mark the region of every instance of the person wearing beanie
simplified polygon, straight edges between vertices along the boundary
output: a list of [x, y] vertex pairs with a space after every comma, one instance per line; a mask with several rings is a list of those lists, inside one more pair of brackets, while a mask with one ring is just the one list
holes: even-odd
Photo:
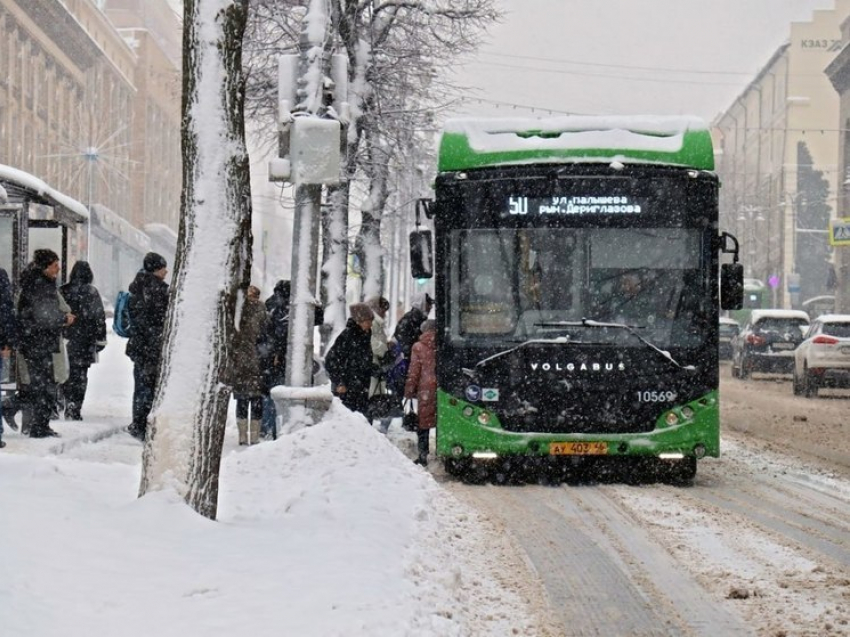
[[151, 251], [143, 258], [143, 266], [129, 287], [130, 297], [129, 306], [131, 322], [130, 335], [126, 348], [126, 355], [134, 362], [134, 389], [132, 411], [132, 422], [128, 428], [128, 432], [139, 440], [145, 440], [148, 424], [148, 417], [152, 407], [161, 354], [164, 327], [168, 308], [169, 286], [164, 280], [168, 273], [166, 260], [160, 255]]
[[325, 367], [331, 382], [331, 389], [347, 408], [366, 415], [368, 408], [368, 393], [373, 370], [371, 340], [371, 332], [374, 315], [367, 303], [355, 303], [349, 307], [350, 315], [346, 327], [339, 335], [329, 350], [325, 360]]
[[30, 263], [20, 277], [20, 294], [17, 301], [18, 351], [25, 363], [27, 382], [21, 384], [19, 399], [20, 406], [28, 406], [32, 415], [29, 432], [30, 437], [41, 438], [59, 435], [49, 425], [56, 398], [56, 379], [54, 373], [54, 355], [62, 352], [62, 339], [63, 329], [74, 324], [76, 316], [69, 311], [56, 286], [56, 280], [60, 271], [60, 263], [58, 255], [50, 249], [36, 249]]
[[436, 322], [432, 319], [427, 319], [421, 325], [421, 335], [418, 341], [413, 345], [404, 394], [406, 400], [417, 398], [418, 427], [417, 431], [418, 445], [418, 457], [415, 462], [423, 466], [427, 466], [430, 436], [430, 430], [436, 426], [436, 402], [437, 388], [436, 365]]
[[[148, 252], [143, 259], [143, 269], [145, 272], [154, 273], [166, 269], [167, 263], [164, 257], [154, 252]], [[163, 273], [162, 278], [164, 279], [166, 273]]]

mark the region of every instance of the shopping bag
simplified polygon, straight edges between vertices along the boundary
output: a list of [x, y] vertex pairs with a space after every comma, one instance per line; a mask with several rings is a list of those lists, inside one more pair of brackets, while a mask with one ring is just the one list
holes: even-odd
[[409, 431], [418, 431], [418, 414], [413, 409], [412, 401], [408, 400], [405, 404], [405, 412], [403, 416], [402, 425], [403, 429]]

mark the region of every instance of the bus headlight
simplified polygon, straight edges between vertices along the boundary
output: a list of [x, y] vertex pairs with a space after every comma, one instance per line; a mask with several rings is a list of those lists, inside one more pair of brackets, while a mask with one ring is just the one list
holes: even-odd
[[467, 405], [462, 411], [463, 415], [467, 417], [471, 417], [474, 413], [474, 408], [471, 406]]
[[487, 412], [483, 411], [478, 415], [478, 422], [483, 425], [485, 425], [489, 424], [490, 420], [490, 416]]
[[693, 409], [689, 406], [684, 406], [681, 410], [682, 416], [686, 419], [690, 420], [689, 419], [693, 418], [693, 417], [695, 413]]
[[672, 426], [677, 424], [679, 419], [675, 412], [669, 411], [665, 417], [665, 421], [668, 426]]

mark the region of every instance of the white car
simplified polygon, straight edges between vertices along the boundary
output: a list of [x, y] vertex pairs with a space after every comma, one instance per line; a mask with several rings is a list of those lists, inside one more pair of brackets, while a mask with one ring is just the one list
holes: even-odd
[[794, 353], [795, 362], [793, 386], [794, 393], [798, 395], [803, 394], [809, 397], [817, 396], [819, 387], [850, 387], [850, 314], [826, 314], [820, 316], [813, 321], [805, 335], [804, 341], [797, 347]]

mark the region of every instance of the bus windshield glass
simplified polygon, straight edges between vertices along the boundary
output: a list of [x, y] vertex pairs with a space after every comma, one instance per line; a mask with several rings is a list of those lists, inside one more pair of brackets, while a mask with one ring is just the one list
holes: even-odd
[[451, 341], [493, 345], [516, 343], [534, 339], [568, 338], [571, 342], [616, 344], [624, 347], [641, 347], [639, 339], [628, 338], [627, 331], [599, 329], [599, 325], [581, 325], [582, 320], [627, 324], [658, 347], [697, 347], [703, 342], [707, 275], [701, 256], [702, 231], [695, 228], [612, 227], [608, 228], [539, 227], [535, 228], [481, 228], [452, 230], [449, 240], [449, 305], [447, 319]]

